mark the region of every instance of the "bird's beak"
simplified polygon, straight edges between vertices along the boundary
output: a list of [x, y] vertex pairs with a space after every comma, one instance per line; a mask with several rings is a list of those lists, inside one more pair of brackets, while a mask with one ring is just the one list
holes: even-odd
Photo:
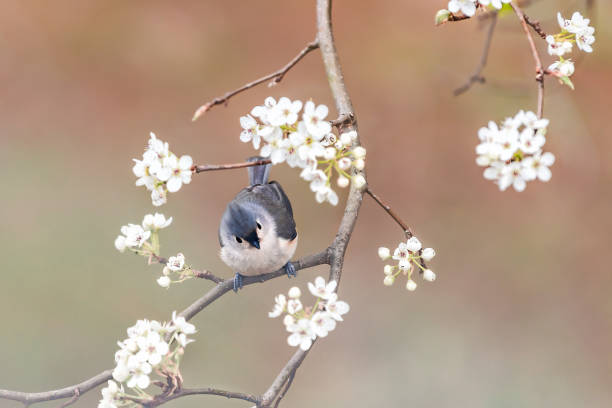
[[252, 246], [259, 250], [260, 248], [260, 243], [259, 238], [256, 232], [257, 231], [254, 231], [246, 237], [245, 238], [246, 241]]

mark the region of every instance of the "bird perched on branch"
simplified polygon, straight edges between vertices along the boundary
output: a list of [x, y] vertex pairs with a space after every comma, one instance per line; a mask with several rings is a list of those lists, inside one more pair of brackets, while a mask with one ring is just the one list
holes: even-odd
[[[296, 276], [295, 267], [289, 261], [295, 252], [298, 239], [291, 203], [279, 183], [275, 181], [267, 182], [271, 164], [248, 167], [250, 186], [243, 188], [228, 205], [222, 217], [219, 229], [220, 257], [235, 273], [234, 292], [242, 287], [243, 276], [253, 276], [273, 272], [283, 267], [289, 277]], [[252, 162], [265, 159], [258, 156], [247, 159]]]

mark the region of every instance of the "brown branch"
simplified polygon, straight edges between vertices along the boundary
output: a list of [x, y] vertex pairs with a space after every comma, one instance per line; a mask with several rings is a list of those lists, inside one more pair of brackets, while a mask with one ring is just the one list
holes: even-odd
[[[218, 277], [211, 272], [207, 270], [200, 271], [192, 269], [193, 274], [197, 278], [209, 280], [217, 284], [223, 282], [225, 279]], [[151, 254], [151, 260], [154, 260], [160, 264], [165, 265], [167, 264], [168, 260], [155, 254]]]
[[[330, 88], [340, 117], [349, 116], [353, 119], [347, 129], [351, 130], [357, 130], [357, 121], [350, 98], [346, 88], [333, 37], [331, 17], [332, 0], [317, 0], [317, 36]], [[357, 189], [352, 184], [349, 194], [342, 219], [335, 239], [330, 248], [330, 268], [329, 281], [334, 280], [340, 283], [345, 253], [355, 225], [363, 199], [364, 189]], [[266, 392], [262, 396], [259, 407], [266, 408], [271, 406], [283, 388], [283, 386], [301, 365], [312, 346], [309, 350], [305, 351], [298, 349], [282, 369]], [[355, 146], [360, 145], [359, 136], [355, 142]], [[365, 170], [360, 173], [365, 177]], [[287, 392], [288, 388], [286, 386], [283, 392]]]
[[[275, 78], [274, 82], [279, 82], [288, 70], [309, 52], [320, 46], [329, 84], [335, 101], [340, 118], [351, 118], [346, 128], [357, 130], [357, 123], [350, 98], [346, 89], [332, 34], [331, 19], [331, 0], [317, 0], [317, 41], [310, 44], [293, 60], [282, 69], [212, 101], [205, 105], [196, 112], [195, 119], [213, 106], [226, 102], [232, 96], [269, 79]], [[345, 253], [357, 219], [365, 190], [351, 186], [343, 216], [335, 240], [330, 247], [319, 253], [305, 257], [293, 263], [295, 271], [323, 264], [330, 264], [329, 280], [340, 282]], [[166, 399], [147, 403], [151, 407], [187, 395], [208, 394], [241, 399], [256, 403], [260, 407], [269, 407], [281, 393], [285, 395], [292, 383], [293, 376], [309, 352], [298, 349], [277, 376], [268, 389], [260, 398], [248, 394], [210, 389], [180, 389], [169, 396], [159, 397]], [[107, 370], [79, 384], [61, 389], [38, 393], [26, 393], [14, 391], [0, 390], [0, 397], [20, 401], [28, 405], [32, 403], [72, 397], [83, 394], [112, 378], [112, 370]], [[222, 281], [179, 314], [188, 320], [233, 288], [233, 277]], [[286, 274], [284, 268], [274, 272], [258, 276], [243, 278], [243, 286], [260, 283]], [[226, 168], [239, 168], [226, 166], [195, 166], [194, 171], [220, 170]], [[261, 163], [241, 163], [241, 168]], [[358, 146], [360, 142], [358, 137], [353, 146]], [[159, 263], [165, 258], [155, 257]], [[365, 171], [357, 172], [365, 176]]]
[[542, 39], [546, 39], [546, 34], [543, 30], [539, 21], [537, 20], [533, 20], [523, 13], [524, 18], [526, 23], [533, 28], [533, 29]]
[[537, 114], [538, 118], [542, 118], [544, 102], [544, 72], [539, 54], [525, 18], [524, 14], [520, 7], [513, 0], [510, 4], [520, 21], [530, 46], [533, 58], [535, 63], [536, 79], [538, 86], [538, 91]]
[[249, 89], [266, 81], [271, 80], [270, 85], [275, 85], [282, 81], [282, 80], [289, 70], [294, 66], [304, 57], [319, 46], [317, 41], [313, 41], [306, 46], [300, 53], [287, 64], [279, 70], [248, 83], [239, 88], [227, 93], [221, 97], [214, 98], [212, 101], [208, 102], [197, 109], [193, 116], [192, 121], [194, 121], [213, 107], [220, 104], [227, 104], [230, 98], [237, 94]]
[[278, 397], [274, 406], [274, 408], [278, 408], [279, 405], [282, 399], [284, 398], [292, 384], [296, 374], [297, 368], [290, 374], [288, 381], [287, 381], [283, 390]]
[[391, 208], [391, 207], [382, 201], [382, 199], [368, 188], [366, 192], [378, 205], [386, 211], [397, 224], [401, 227], [405, 234], [408, 239], [414, 235], [412, 231], [408, 225], [403, 221], [399, 217]]
[[486, 35], [482, 55], [479, 64], [476, 69], [474, 73], [471, 75], [466, 83], [454, 91], [454, 95], [457, 96], [465, 92], [470, 89], [473, 84], [477, 82], [481, 83], [485, 83], [485, 78], [481, 74], [483, 70], [486, 65], [488, 57], [493, 34], [496, 26], [497, 18], [497, 12], [493, 12], [492, 15], [488, 30]]
[[212, 165], [193, 165], [191, 169], [195, 174], [208, 171], [216, 171], [221, 170], [236, 169], [250, 167], [267, 164], [271, 164], [271, 160], [265, 159], [266, 160], [250, 161], [230, 164]]
[[4, 390], [0, 390], [0, 398], [8, 399], [21, 402], [27, 406], [31, 404], [46, 401], [68, 398], [74, 398], [77, 392], [81, 395], [95, 388], [100, 385], [105, 383], [112, 378], [112, 370], [106, 370], [95, 376], [78, 384], [60, 389], [44, 392], [32, 393]]
[[259, 398], [252, 394], [248, 394], [239, 392], [235, 392], [211, 388], [196, 388], [192, 389], [186, 388], [184, 389], [180, 389], [170, 395], [164, 396], [159, 396], [154, 399], [151, 402], [142, 404], [144, 408], [153, 408], [175, 399], [192, 395], [213, 395], [223, 397], [230, 399], [238, 399], [248, 401], [254, 403], [258, 403]]
[[[39, 402], [74, 397], [77, 392], [81, 395], [106, 382], [112, 378], [112, 369], [109, 369], [81, 383], [60, 389], [43, 392], [33, 393], [5, 390], [0, 390], [0, 398], [8, 399], [22, 402], [27, 405]], [[210, 290], [203, 296], [188, 307], [179, 314], [189, 320], [206, 307], [226, 293], [232, 290], [233, 286], [233, 278], [223, 280], [223, 281]], [[292, 263], [296, 271], [323, 264], [329, 263], [329, 250], [327, 249], [316, 254], [305, 257]], [[284, 268], [271, 273], [252, 277], [244, 277], [242, 286], [246, 286], [267, 281], [287, 274]], [[161, 261], [165, 258], [158, 257]]]

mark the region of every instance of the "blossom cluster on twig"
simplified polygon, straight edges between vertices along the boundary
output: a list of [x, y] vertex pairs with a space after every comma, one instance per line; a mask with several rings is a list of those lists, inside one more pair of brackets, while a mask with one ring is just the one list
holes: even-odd
[[[150, 377], [154, 374], [165, 379], [167, 383], [179, 386], [182, 380], [179, 369], [180, 359], [187, 344], [194, 341], [186, 337], [196, 332], [195, 326], [187, 322], [184, 317], [178, 316], [173, 312], [172, 321], [161, 323], [157, 321], [140, 320], [133, 326], [127, 329], [128, 338], [123, 341], [117, 342], [120, 348], [115, 354], [116, 366], [112, 373], [114, 381], [110, 380], [107, 387], [101, 390], [103, 398], [99, 403], [98, 408], [136, 407], [153, 400], [152, 396], [145, 391], [152, 382]], [[124, 385], [135, 393], [131, 395], [125, 391]]]
[[191, 182], [193, 159], [188, 155], [184, 155], [179, 158], [169, 150], [169, 144], [157, 138], [155, 134], [151, 132], [147, 147], [143, 155], [142, 160], [134, 159], [133, 173], [137, 177], [136, 186], [145, 186], [151, 193], [152, 204], [155, 206], [161, 206], [167, 202], [167, 192], [173, 193], [179, 191], [183, 184], [188, 184]]
[[[254, 149], [260, 149], [261, 156], [270, 158], [273, 164], [285, 162], [291, 167], [298, 167], [303, 169], [299, 176], [310, 183], [310, 188], [315, 194], [316, 201], [321, 203], [326, 201], [333, 205], [338, 205], [338, 196], [330, 184], [335, 170], [338, 176], [336, 183], [341, 188], [347, 187], [352, 182], [358, 188], [365, 187], [366, 180], [361, 174], [353, 174], [352, 169], [362, 170], [365, 165], [366, 149], [360, 146], [352, 147], [358, 135], [355, 131], [345, 132], [337, 136], [333, 133], [331, 123], [326, 120], [328, 109], [325, 105], [316, 105], [310, 100], [304, 104], [300, 101], [282, 97], [277, 101], [269, 96], [261, 106], [254, 107], [250, 113], [240, 118], [242, 130], [240, 140], [246, 143], [252, 142]], [[302, 107], [304, 108], [300, 120], [298, 121]]]
[[291, 333], [287, 340], [288, 344], [293, 347], [299, 346], [304, 351], [308, 350], [317, 337], [325, 337], [335, 328], [338, 321], [343, 321], [342, 315], [346, 314], [350, 309], [347, 303], [339, 300], [335, 292], [337, 285], [336, 281], [325, 282], [324, 277], [317, 277], [313, 283], [309, 281], [308, 286], [310, 293], [317, 299], [313, 307], [305, 307], [300, 299], [302, 293], [298, 287], [293, 287], [289, 290], [287, 298], [283, 293], [276, 296], [273, 311], [269, 313], [269, 318], [276, 318], [286, 312], [283, 322], [287, 331]]
[[554, 162], [555, 158], [553, 154], [542, 150], [546, 140], [546, 130], [549, 123], [548, 119], [538, 119], [534, 112], [519, 111], [515, 116], [506, 118], [499, 127], [495, 122], [489, 122], [488, 127], [481, 128], [478, 133], [480, 144], [476, 146], [477, 164], [486, 168], [483, 174], [484, 178], [495, 182], [502, 191], [511, 186], [517, 191], [523, 191], [526, 187], [526, 182], [538, 179], [544, 182], [550, 181], [551, 173], [549, 168]]
[[567, 53], [571, 53], [574, 42], [579, 49], [590, 54], [593, 50], [592, 45], [595, 41], [594, 33], [595, 29], [590, 25], [590, 19], [584, 18], [580, 12], [576, 11], [569, 20], [564, 18], [559, 12], [557, 16], [558, 23], [562, 31], [554, 35], [549, 35], [545, 38], [548, 45], [547, 51], [550, 55], [559, 57], [559, 60], [549, 66], [548, 70], [558, 77], [560, 81], [574, 89], [574, 86], [569, 77], [573, 75], [575, 68], [573, 61], [571, 59], [562, 57]]
[[425, 267], [423, 262], [427, 262], [434, 258], [436, 254], [434, 248], [422, 248], [422, 244], [418, 238], [412, 236], [405, 242], [400, 242], [394, 251], [392, 256], [388, 247], [380, 247], [378, 250], [379, 257], [384, 261], [391, 259], [397, 261], [397, 265], [385, 265], [383, 270], [385, 275], [383, 282], [385, 286], [392, 286], [397, 278], [401, 273], [407, 276], [406, 290], [413, 291], [417, 288], [417, 284], [412, 278], [415, 270], [419, 270], [424, 280], [432, 282], [436, 279], [436, 275], [432, 270]]
[[139, 255], [148, 256], [156, 255], [160, 252], [159, 243], [158, 231], [169, 226], [172, 223], [173, 217], [166, 218], [164, 214], [158, 213], [145, 215], [141, 225], [135, 224], [128, 224], [121, 227], [121, 235], [117, 236], [114, 243], [116, 249], [123, 253], [126, 249]]

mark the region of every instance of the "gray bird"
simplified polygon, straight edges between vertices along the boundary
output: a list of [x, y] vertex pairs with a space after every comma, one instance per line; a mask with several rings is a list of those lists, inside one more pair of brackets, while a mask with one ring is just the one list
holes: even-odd
[[[295, 267], [289, 262], [297, 247], [298, 237], [290, 201], [278, 182], [274, 181], [267, 182], [271, 164], [248, 167], [250, 186], [243, 188], [228, 205], [222, 217], [219, 229], [220, 257], [235, 273], [234, 291], [242, 288], [242, 276], [254, 276], [275, 271], [284, 267], [289, 277], [296, 276]], [[265, 159], [261, 157], [251, 157], [247, 161], [256, 161]]]

